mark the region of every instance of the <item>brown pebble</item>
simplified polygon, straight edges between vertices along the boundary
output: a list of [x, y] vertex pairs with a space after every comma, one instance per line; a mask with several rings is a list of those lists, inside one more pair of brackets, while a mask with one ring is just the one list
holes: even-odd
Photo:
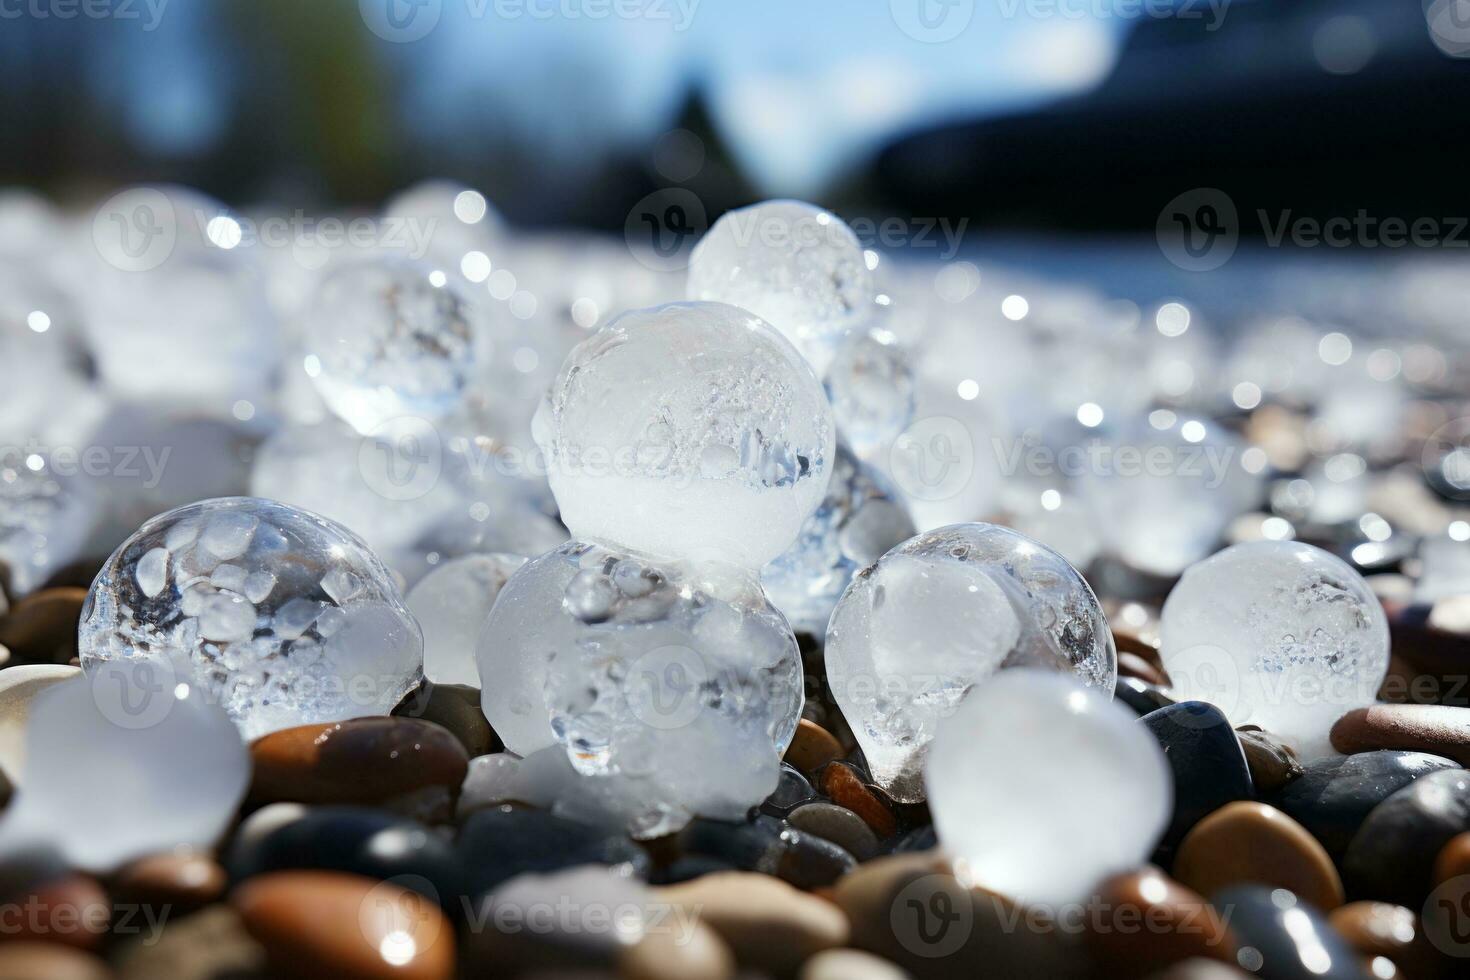
[[1329, 916], [1329, 924], [1367, 959], [1383, 957], [1398, 965], [1409, 978], [1434, 976], [1435, 953], [1422, 932], [1418, 915], [1406, 908], [1389, 903], [1370, 901], [1356, 901], [1333, 910]]
[[1236, 733], [1246, 757], [1253, 783], [1258, 792], [1266, 792], [1280, 788], [1303, 774], [1304, 768], [1300, 762], [1294, 749], [1282, 741], [1278, 737], [1255, 726], [1241, 726]]
[[731, 980], [736, 974], [735, 959], [729, 947], [717, 933], [701, 922], [695, 923], [687, 935], [677, 928], [662, 928], [648, 933], [637, 943], [626, 949], [617, 960], [617, 980]]
[[69, 874], [26, 887], [6, 898], [4, 906], [16, 910], [13, 920], [0, 923], [0, 942], [32, 941], [61, 944], [83, 950], [94, 950], [100, 947], [109, 930], [112, 910], [107, 894], [95, 879], [81, 874]]
[[908, 974], [896, 965], [869, 953], [854, 949], [837, 949], [821, 952], [803, 964], [799, 980], [907, 980]]
[[1287, 889], [1322, 911], [1330, 911], [1343, 903], [1344, 893], [1340, 876], [1322, 845], [1296, 821], [1271, 806], [1257, 802], [1237, 801], [1218, 809], [1196, 824], [1182, 840], [1176, 853], [1172, 873], [1178, 881], [1204, 895], [1212, 895], [1230, 885], [1254, 883]]
[[193, 915], [165, 924], [160, 935], [147, 930], [121, 941], [108, 952], [120, 980], [279, 980], [268, 972], [265, 950], [245, 929], [236, 910], [223, 903], [210, 906]]
[[105, 963], [94, 955], [64, 946], [42, 942], [8, 942], [0, 946], [0, 980], [107, 980], [111, 975]]
[[286, 976], [306, 978], [334, 977], [355, 980], [447, 980], [455, 974], [454, 932], [436, 904], [421, 895], [388, 882], [342, 873], [317, 871], [275, 872], [250, 879], [233, 891], [230, 902], [238, 910], [248, 932], [265, 947], [272, 967]]
[[1117, 671], [1119, 676], [1136, 678], [1159, 687], [1167, 687], [1171, 685], [1166, 674], [1152, 663], [1135, 653], [1120, 651], [1117, 656]]
[[800, 721], [783, 760], [808, 776], [813, 775], [829, 762], [842, 758], [845, 754], [840, 743], [830, 732], [810, 720], [804, 718]]
[[842, 912], [830, 903], [807, 894], [769, 875], [743, 872], [711, 873], [686, 883], [656, 889], [657, 901], [680, 906], [722, 937], [742, 966], [783, 976], [793, 974], [805, 960], [819, 952], [845, 945], [849, 937], [848, 923]]
[[41, 590], [16, 601], [7, 616], [0, 620], [0, 644], [10, 649], [11, 657], [7, 665], [31, 663], [66, 664], [77, 655], [77, 637], [80, 614], [87, 595], [86, 588], [62, 587]]
[[1085, 940], [1100, 968], [1110, 976], [1123, 977], [1141, 976], [1177, 962], [1199, 957], [1234, 963], [1236, 943], [1208, 900], [1154, 868], [1114, 876], [1101, 883], [1095, 897], [1095, 914], [1090, 915]]
[[118, 903], [155, 908], [168, 907], [170, 917], [186, 914], [214, 902], [223, 895], [228, 883], [226, 872], [217, 862], [205, 855], [192, 853], [163, 853], [142, 858], [127, 865], [116, 874], [110, 883], [110, 891]]
[[1453, 759], [1463, 765], [1470, 764], [1470, 708], [1440, 705], [1396, 704], [1386, 705], [1381, 704], [1348, 712], [1332, 726], [1331, 739], [1334, 748], [1347, 754], [1384, 749], [1424, 752]]
[[857, 814], [870, 827], [880, 840], [889, 838], [897, 833], [898, 825], [896, 816], [874, 791], [867, 786], [850, 765], [843, 763], [830, 763], [820, 772], [816, 788], [835, 803]]
[[1149, 976], [1146, 980], [1250, 980], [1255, 975], [1246, 973], [1234, 967], [1214, 960], [1197, 958], [1175, 964]]
[[1433, 881], [1436, 886], [1456, 877], [1470, 874], [1470, 831], [1455, 836], [1442, 848], [1436, 858], [1433, 869]]
[[255, 771], [249, 798], [256, 804], [283, 801], [310, 803], [371, 803], [399, 797], [426, 786], [459, 788], [467, 772], [468, 758], [465, 748], [448, 730], [429, 722], [403, 718], [373, 717], [342, 722], [292, 727], [263, 736], [250, 746]]
[[426, 680], [394, 709], [393, 716], [412, 718], [435, 723], [450, 731], [463, 745], [471, 758], [503, 751], [504, 747], [483, 715], [480, 690], [466, 685], [434, 684]]

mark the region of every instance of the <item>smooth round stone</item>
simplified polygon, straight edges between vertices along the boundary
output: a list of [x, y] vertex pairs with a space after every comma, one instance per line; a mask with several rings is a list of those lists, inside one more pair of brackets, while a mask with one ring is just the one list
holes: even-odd
[[77, 667], [52, 664], [24, 664], [0, 669], [0, 768], [13, 786], [19, 787], [23, 783], [26, 752], [26, 730], [32, 706], [37, 695], [56, 684], [79, 676], [81, 672]]
[[789, 764], [783, 762], [781, 775], [776, 790], [762, 805], [762, 810], [775, 816], [784, 816], [794, 808], [817, 798], [817, 792], [807, 778]]
[[454, 847], [469, 895], [479, 895], [520, 874], [550, 872], [586, 864], [598, 864], [627, 869], [640, 878], [646, 878], [651, 864], [648, 853], [624, 835], [613, 834], [541, 811], [501, 806], [474, 812], [464, 822]]
[[1455, 836], [1443, 847], [1437, 856], [1433, 869], [1433, 881], [1436, 886], [1461, 875], [1470, 875], [1470, 831]]
[[1348, 712], [1334, 724], [1331, 733], [1333, 747], [1344, 753], [1356, 753], [1382, 749], [1393, 749], [1428, 753], [1452, 759], [1463, 766], [1470, 763], [1470, 708], [1441, 705], [1396, 705], [1377, 705]]
[[857, 814], [840, 806], [823, 802], [812, 802], [795, 808], [785, 818], [791, 826], [841, 846], [860, 862], [876, 855], [879, 846], [877, 836]]
[[109, 980], [113, 975], [104, 961], [95, 956], [54, 942], [9, 940], [0, 946], [0, 980]]
[[455, 939], [452, 927], [432, 901], [391, 882], [377, 882], [359, 876], [323, 871], [297, 871], [265, 875], [240, 885], [230, 897], [248, 932], [263, 945], [274, 968], [298, 977], [328, 976], [368, 980], [450, 980], [455, 970]]
[[2, 907], [9, 910], [0, 939], [7, 941], [33, 941], [54, 943], [90, 951], [99, 949], [108, 935], [113, 909], [107, 893], [95, 879], [85, 875], [70, 873], [36, 882], [18, 891], [7, 890]]
[[1162, 708], [1143, 717], [1141, 721], [1159, 741], [1174, 777], [1174, 801], [1171, 821], [1161, 843], [1173, 847], [1206, 815], [1233, 801], [1253, 799], [1254, 792], [1248, 763], [1238, 738], [1225, 715], [1218, 708], [1204, 702], [1190, 701]]
[[1236, 731], [1250, 768], [1253, 783], [1258, 793], [1268, 793], [1281, 788], [1302, 775], [1304, 771], [1294, 749], [1277, 737], [1254, 726], [1241, 726]]
[[1409, 909], [1387, 903], [1357, 900], [1332, 911], [1328, 917], [1329, 924], [1365, 958], [1384, 957], [1405, 971], [1408, 978], [1432, 977], [1436, 974], [1435, 953], [1422, 931], [1418, 914]]
[[1180, 842], [1173, 865], [1173, 876], [1183, 884], [1206, 896], [1232, 886], [1253, 883], [1289, 890], [1324, 912], [1343, 904], [1343, 885], [1327, 851], [1301, 825], [1275, 808], [1260, 803], [1243, 801], [1231, 803], [1201, 820]]
[[784, 822], [773, 818], [761, 817], [752, 822], [743, 824], [703, 819], [695, 819], [677, 835], [678, 849], [685, 855], [698, 855], [726, 862], [741, 870], [775, 874], [787, 842], [783, 836]]
[[1117, 664], [1119, 677], [1131, 677], [1159, 687], [1169, 687], [1167, 675], [1153, 663], [1133, 652], [1119, 650]]
[[824, 728], [803, 717], [798, 723], [796, 731], [784, 757], [784, 761], [807, 775], [814, 775], [828, 763], [843, 758], [846, 754], [838, 740]]
[[854, 949], [831, 949], [817, 954], [803, 964], [798, 980], [907, 980], [909, 975], [895, 964], [863, 951]]
[[1114, 695], [1116, 700], [1126, 705], [1141, 717], [1159, 709], [1177, 702], [1161, 689], [1136, 678], [1120, 676], [1114, 685]]
[[367, 803], [380, 802], [428, 787], [444, 787], [456, 793], [467, 773], [468, 757], [464, 747], [448, 730], [429, 722], [393, 717], [373, 717], [333, 723], [301, 726], [280, 730], [257, 739], [250, 748], [255, 770], [250, 797], [256, 803], [287, 801], [310, 803]]
[[1226, 889], [1210, 899], [1222, 915], [1229, 913], [1229, 923], [1238, 940], [1237, 962], [1258, 976], [1272, 980], [1369, 980], [1356, 951], [1332, 929], [1319, 911], [1287, 890], [1252, 885]]
[[441, 837], [424, 826], [382, 810], [353, 807], [316, 807], [299, 814], [268, 807], [242, 826], [225, 864], [235, 882], [272, 872], [294, 870], [318, 870], [344, 872], [377, 879], [428, 882], [424, 892], [447, 902], [462, 892], [459, 859]]
[[707, 875], [692, 882], [654, 889], [655, 899], [694, 914], [723, 938], [743, 967], [784, 976], [792, 975], [805, 960], [819, 952], [844, 946], [849, 940], [849, 924], [840, 910], [826, 901], [804, 893], [767, 875], [739, 872]]
[[787, 829], [782, 835], [784, 846], [776, 865], [776, 876], [800, 889], [809, 890], [828, 887], [855, 868], [859, 863], [845, 848], [827, 839], [793, 829]]
[[484, 716], [480, 706], [481, 696], [477, 686], [450, 684], [438, 684], [426, 681], [415, 693], [411, 695], [394, 710], [394, 716], [412, 718], [440, 725], [454, 735], [464, 747], [470, 759], [501, 751], [503, 746]]
[[0, 644], [11, 651], [10, 666], [25, 664], [66, 664], [77, 656], [77, 630], [82, 608], [86, 599], [86, 589], [75, 587], [57, 587], [43, 590], [19, 599], [0, 620]]
[[733, 980], [736, 974], [736, 965], [733, 953], [716, 932], [699, 921], [687, 930], [660, 928], [646, 933], [640, 941], [623, 950], [617, 961], [618, 976], [627, 980]]
[[857, 814], [881, 840], [891, 837], [898, 831], [898, 821], [893, 811], [875, 789], [866, 784], [853, 766], [843, 761], [827, 765], [819, 774], [818, 785], [819, 790], [835, 803]]
[[1217, 961], [1200, 958], [1194, 958], [1170, 966], [1162, 970], [1149, 975], [1146, 980], [1247, 980], [1254, 975]]
[[1448, 759], [1416, 752], [1384, 750], [1315, 760], [1307, 764], [1299, 778], [1265, 797], [1266, 801], [1298, 821], [1319, 840], [1334, 859], [1340, 859], [1369, 813], [1385, 799], [1429, 773], [1459, 768]]
[[[1234, 963], [1235, 943], [1226, 925], [1205, 898], [1152, 868], [1111, 877], [1099, 885], [1094, 899], [1099, 917], [1094, 920], [1083, 938], [1100, 968], [1111, 975], [1136, 976], [1196, 957]], [[1141, 928], [1129, 927], [1135, 922], [1147, 925]]]
[[650, 877], [651, 884], [670, 885], [695, 880], [703, 875], [741, 870], [731, 864], [717, 858], [700, 855], [680, 856], [666, 866], [655, 871]]
[[1470, 774], [1458, 769], [1428, 773], [1390, 796], [1370, 812], [1347, 847], [1341, 863], [1351, 895], [1390, 902], [1419, 909], [1432, 886], [1432, 868], [1439, 851], [1458, 834], [1470, 831]]
[[109, 882], [109, 890], [118, 903], [158, 908], [167, 907], [172, 915], [180, 915], [204, 907], [222, 896], [229, 881], [226, 872], [216, 861], [202, 854], [167, 852], [143, 858], [126, 865]]
[[246, 930], [237, 912], [226, 904], [216, 904], [178, 921], [170, 921], [159, 936], [144, 933], [126, 940], [112, 950], [110, 958], [117, 971], [117, 980], [219, 980], [278, 980], [267, 968], [265, 950]]
[[892, 845], [892, 853], [920, 852], [934, 850], [939, 846], [936, 831], [932, 825], [927, 825], [910, 831], [897, 839]]

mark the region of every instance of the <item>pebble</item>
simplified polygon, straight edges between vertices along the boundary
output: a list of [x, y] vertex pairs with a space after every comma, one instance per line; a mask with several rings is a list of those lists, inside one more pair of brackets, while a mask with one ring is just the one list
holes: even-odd
[[717, 933], [702, 922], [696, 922], [686, 936], [675, 929], [660, 929], [646, 934], [642, 940], [624, 950], [617, 960], [618, 980], [734, 980], [736, 969], [733, 953]]
[[1167, 693], [1158, 687], [1136, 678], [1120, 676], [1115, 683], [1114, 695], [1116, 699], [1124, 704], [1141, 717], [1159, 709], [1176, 703]]
[[1457, 835], [1470, 830], [1470, 774], [1458, 769], [1430, 772], [1384, 800], [1368, 814], [1344, 853], [1342, 865], [1349, 892], [1356, 898], [1368, 898], [1396, 903], [1411, 908], [1420, 908], [1431, 887], [1432, 867], [1441, 849]]
[[112, 953], [111, 960], [117, 971], [118, 980], [277, 980], [266, 967], [266, 951], [246, 930], [237, 913], [229, 905], [217, 904], [176, 922], [170, 921], [159, 936], [144, 934], [130, 938]]
[[481, 708], [481, 694], [478, 689], [467, 685], [435, 684], [426, 680], [393, 711], [394, 716], [416, 719], [440, 725], [459, 740], [470, 758], [503, 751], [503, 746], [486, 719]]
[[371, 717], [342, 722], [301, 726], [275, 731], [256, 740], [250, 748], [255, 770], [249, 798], [256, 804], [283, 801], [310, 803], [377, 803], [433, 786], [456, 792], [465, 779], [469, 760], [464, 746], [448, 730], [430, 722], [394, 717]]
[[23, 784], [26, 752], [26, 727], [35, 698], [43, 691], [57, 684], [81, 675], [78, 667], [52, 664], [27, 664], [0, 669], [0, 768], [13, 786], [17, 787]]
[[1392, 749], [1428, 753], [1452, 759], [1461, 765], [1470, 764], [1470, 708], [1440, 705], [1392, 704], [1351, 710], [1335, 723], [1331, 731], [1332, 746], [1343, 753], [1357, 753], [1385, 749]]
[[1470, 831], [1457, 835], [1444, 845], [1436, 857], [1432, 872], [1432, 881], [1436, 886], [1457, 877], [1470, 874]]
[[1329, 924], [1355, 949], [1366, 959], [1384, 957], [1402, 969], [1409, 978], [1433, 977], [1437, 971], [1435, 952], [1422, 932], [1418, 915], [1409, 909], [1392, 904], [1370, 901], [1356, 901], [1333, 910], [1328, 917]]
[[679, 852], [685, 855], [697, 855], [725, 862], [741, 870], [775, 874], [788, 841], [783, 835], [785, 827], [782, 821], [764, 815], [748, 823], [732, 823], [696, 817], [675, 838]]
[[269, 874], [242, 884], [230, 896], [248, 932], [264, 946], [272, 968], [284, 975], [307, 978], [328, 976], [353, 980], [449, 980], [455, 973], [455, 941], [453, 929], [432, 902], [393, 883], [333, 872], [301, 871]]
[[11, 607], [9, 614], [0, 620], [0, 644], [10, 649], [9, 666], [28, 664], [68, 664], [77, 657], [77, 640], [80, 615], [87, 596], [87, 588], [59, 587], [38, 591], [19, 600]]
[[846, 754], [836, 737], [819, 725], [802, 717], [783, 760], [804, 774], [813, 775], [830, 762], [841, 759]]
[[783, 762], [776, 790], [763, 803], [761, 808], [764, 812], [777, 816], [785, 816], [793, 809], [817, 798], [817, 792], [805, 776], [788, 763]]
[[1148, 976], [1147, 980], [1248, 980], [1252, 975], [1218, 961], [1199, 958], [1194, 958], [1173, 965]]
[[109, 883], [109, 889], [116, 902], [155, 908], [168, 907], [170, 916], [180, 916], [208, 905], [222, 896], [228, 883], [228, 876], [222, 867], [210, 857], [197, 853], [185, 852], [157, 854], [134, 861], [117, 872]]
[[1200, 957], [1234, 963], [1235, 943], [1224, 922], [1205, 898], [1151, 867], [1111, 877], [1100, 884], [1095, 896], [1096, 910], [1084, 939], [1099, 968], [1111, 976], [1140, 976], [1180, 961]]
[[1320, 910], [1331, 910], [1344, 902], [1343, 884], [1326, 851], [1301, 825], [1281, 811], [1263, 803], [1242, 801], [1231, 803], [1201, 820], [1181, 841], [1174, 861], [1173, 876], [1182, 883], [1207, 897], [1230, 886], [1254, 883], [1290, 890]]
[[251, 817], [237, 834], [226, 864], [233, 882], [273, 872], [292, 870], [322, 870], [357, 874], [371, 878], [427, 881], [425, 892], [441, 898], [447, 903], [461, 893], [459, 859], [450, 845], [427, 827], [379, 809], [345, 807], [314, 807], [301, 811], [266, 808]]
[[1319, 911], [1287, 890], [1258, 886], [1242, 886], [1228, 889], [1212, 897], [1213, 904], [1224, 914], [1228, 913], [1230, 926], [1238, 941], [1237, 962], [1248, 971], [1268, 980], [1369, 980], [1355, 949], [1332, 929]]
[[817, 954], [803, 964], [798, 980], [908, 980], [909, 975], [896, 965], [871, 954], [855, 949], [830, 949]]
[[1457, 767], [1450, 760], [1424, 753], [1383, 750], [1342, 757], [1330, 757], [1314, 760], [1305, 766], [1301, 778], [1264, 797], [1266, 801], [1294, 818], [1319, 840], [1335, 860], [1341, 859], [1354, 835], [1373, 808], [1393, 794], [1428, 773]]
[[877, 789], [866, 784], [853, 766], [842, 762], [832, 762], [821, 770], [818, 779], [818, 789], [835, 803], [857, 814], [881, 840], [891, 837], [898, 832], [898, 821], [892, 809], [879, 797]]
[[1302, 775], [1304, 768], [1294, 749], [1277, 737], [1254, 726], [1237, 727], [1236, 733], [1246, 757], [1253, 783], [1258, 793], [1264, 793], [1279, 789]]
[[1231, 802], [1252, 799], [1254, 795], [1250, 771], [1244, 751], [1227, 717], [1215, 706], [1200, 701], [1186, 701], [1152, 712], [1140, 720], [1153, 734], [1163, 749], [1174, 778], [1174, 802], [1171, 822], [1161, 842], [1167, 847], [1175, 846], [1192, 827], [1208, 814]]
[[849, 939], [848, 923], [839, 908], [766, 875], [741, 872], [708, 875], [691, 882], [655, 889], [656, 900], [679, 906], [720, 935], [729, 946], [740, 966], [784, 976], [794, 974], [804, 961], [821, 951], [845, 946]]
[[839, 845], [859, 861], [867, 860], [877, 854], [880, 845], [876, 836], [863, 820], [851, 811], [831, 803], [814, 802], [802, 805], [791, 811], [786, 819], [792, 827]]
[[810, 890], [829, 886], [859, 865], [857, 861], [844, 847], [821, 837], [788, 828], [781, 835], [783, 846], [777, 862], [775, 873], [777, 877], [800, 889]]
[[1119, 677], [1130, 677], [1161, 688], [1169, 687], [1168, 677], [1162, 669], [1136, 653], [1120, 650], [1117, 655], [1117, 668]]
[[506, 880], [528, 872], [548, 872], [588, 864], [628, 867], [639, 878], [647, 878], [652, 863], [647, 852], [627, 837], [540, 811], [504, 805], [476, 811], [465, 820], [454, 847], [469, 895], [477, 895], [489, 891]]
[[68, 947], [46, 942], [8, 941], [0, 946], [0, 980], [108, 980], [112, 975], [106, 964], [96, 956]]

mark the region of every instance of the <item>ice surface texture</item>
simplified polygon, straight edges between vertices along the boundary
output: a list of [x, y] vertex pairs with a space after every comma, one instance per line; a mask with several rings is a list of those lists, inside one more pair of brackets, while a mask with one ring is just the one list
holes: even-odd
[[479, 686], [480, 680], [475, 658], [476, 643], [481, 629], [500, 591], [513, 573], [525, 564], [526, 559], [518, 555], [493, 553], [467, 555], [449, 560], [433, 569], [412, 588], [407, 597], [407, 606], [421, 625], [424, 633], [424, 675], [435, 683]]
[[550, 485], [573, 537], [672, 559], [722, 560], [756, 570], [786, 549], [826, 493], [835, 447], [835, 429], [829, 405], [812, 372], [791, 346], [764, 321], [743, 310], [715, 303], [674, 304], [626, 313], [580, 344], [568, 356], [535, 421], [535, 438], [547, 457]]
[[387, 713], [421, 680], [423, 640], [419, 627], [407, 610], [388, 571], [359, 538], [333, 521], [274, 501], [236, 496], [183, 506], [147, 522], [112, 554], [91, 587], [79, 630], [80, 660], [89, 675], [116, 660], [148, 659], [181, 681], [191, 680], [200, 694], [225, 708], [247, 739], [289, 726]]
[[1023, 666], [1066, 672], [1109, 699], [1116, 676], [1116, 654], [1112, 635], [1097, 599], [1083, 578], [1057, 553], [1007, 528], [983, 523], [946, 526], [909, 539], [857, 574], [839, 602], [828, 628], [825, 658], [829, 684], [867, 758], [874, 779], [900, 801], [922, 800], [921, 767], [937, 726], [971, 689], [1004, 669]]
[[1161, 653], [1178, 697], [1212, 702], [1226, 712], [1234, 725], [1255, 724], [1286, 739], [1308, 757], [1333, 753], [1327, 737], [1332, 724], [1345, 712], [1373, 701], [1388, 669], [1389, 635], [1384, 609], [1360, 574], [1332, 554], [1304, 543], [1264, 541], [1232, 546], [1189, 568], [1166, 600], [1161, 621]]

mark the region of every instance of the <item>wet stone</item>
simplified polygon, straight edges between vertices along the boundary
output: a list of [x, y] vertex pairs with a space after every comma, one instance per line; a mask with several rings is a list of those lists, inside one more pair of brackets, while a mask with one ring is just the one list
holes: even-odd
[[1208, 897], [1232, 885], [1259, 884], [1288, 890], [1324, 912], [1343, 903], [1343, 885], [1327, 852], [1303, 827], [1283, 812], [1259, 802], [1234, 802], [1201, 820], [1185, 837], [1177, 849], [1172, 874], [1181, 883]]
[[752, 822], [740, 824], [697, 818], [677, 834], [677, 844], [682, 854], [705, 856], [723, 861], [741, 870], [774, 874], [786, 845], [782, 835], [785, 828], [781, 821], [768, 817], [758, 817]]
[[777, 862], [775, 875], [785, 881], [805, 891], [829, 886], [856, 867], [858, 863], [851, 853], [836, 843], [800, 830], [788, 829], [782, 835], [784, 845]]
[[1366, 959], [1383, 956], [1402, 969], [1408, 978], [1433, 977], [1437, 972], [1435, 951], [1421, 929], [1419, 917], [1414, 911], [1393, 904], [1369, 901], [1359, 901], [1347, 904], [1332, 911], [1328, 917], [1329, 924], [1355, 949]]
[[930, 851], [938, 847], [937, 833], [932, 825], [914, 828], [897, 839], [892, 848], [893, 853], [904, 853]]
[[1119, 677], [1135, 678], [1151, 685], [1162, 688], [1169, 687], [1168, 678], [1164, 671], [1154, 663], [1135, 653], [1119, 650], [1117, 657], [1117, 666]]
[[784, 817], [793, 809], [817, 798], [817, 793], [805, 776], [789, 764], [783, 762], [777, 788], [762, 805], [762, 811], [775, 816]]
[[798, 980], [906, 980], [908, 974], [896, 965], [871, 954], [855, 949], [832, 949], [817, 954], [803, 964]]
[[1142, 717], [1158, 709], [1177, 703], [1169, 695], [1159, 688], [1136, 678], [1120, 676], [1114, 685], [1114, 697]]
[[789, 824], [796, 829], [824, 839], [842, 847], [859, 861], [866, 860], [876, 855], [879, 845], [877, 837], [864, 821], [851, 811], [831, 803], [816, 802], [802, 805], [791, 811], [787, 818]]
[[1267, 801], [1299, 822], [1320, 841], [1336, 861], [1341, 859], [1354, 835], [1373, 808], [1396, 792], [1429, 773], [1458, 767], [1450, 760], [1422, 753], [1384, 750], [1342, 757], [1332, 757], [1315, 760], [1306, 765], [1299, 779], [1266, 796]]
[[81, 874], [69, 873], [36, 882], [30, 886], [9, 892], [0, 907], [12, 910], [3, 926], [0, 940], [7, 942], [37, 941], [65, 945], [81, 950], [96, 951], [103, 945], [111, 925], [112, 905], [107, 894], [95, 879]]
[[485, 718], [481, 706], [481, 694], [478, 689], [467, 685], [437, 684], [425, 680], [420, 687], [406, 698], [393, 712], [394, 716], [416, 719], [441, 726], [455, 736], [464, 747], [469, 757], [473, 758], [503, 751], [504, 747]]
[[659, 885], [671, 885], [693, 880], [705, 875], [740, 870], [733, 865], [718, 858], [702, 855], [688, 855], [676, 858], [666, 866], [655, 870], [650, 876], [651, 883]]
[[400, 797], [426, 787], [442, 787], [457, 792], [467, 772], [468, 759], [464, 746], [447, 730], [429, 722], [403, 718], [377, 717], [289, 728], [258, 738], [250, 748], [255, 771], [249, 798], [256, 803], [291, 801], [310, 803], [373, 803]]
[[1279, 789], [1302, 775], [1305, 770], [1294, 749], [1277, 737], [1254, 726], [1237, 727], [1236, 733], [1246, 757], [1255, 789], [1259, 793], [1267, 793]]
[[898, 831], [898, 821], [893, 811], [878, 794], [879, 790], [866, 784], [857, 770], [847, 763], [833, 762], [821, 770], [818, 781], [818, 789], [835, 803], [852, 811], [862, 818], [881, 840], [891, 837]]
[[1321, 912], [1287, 890], [1256, 886], [1243, 886], [1224, 890], [1210, 898], [1222, 915], [1228, 912], [1230, 925], [1238, 940], [1237, 963], [1258, 976], [1275, 980], [1369, 980], [1356, 951], [1330, 927]]
[[1163, 749], [1174, 778], [1174, 806], [1171, 821], [1162, 842], [1165, 847], [1175, 846], [1191, 828], [1207, 815], [1230, 802], [1253, 799], [1254, 793], [1248, 763], [1238, 738], [1225, 715], [1215, 706], [1203, 702], [1189, 701], [1163, 708], [1144, 716], [1141, 721], [1153, 734]]
[[819, 725], [803, 717], [799, 722], [791, 743], [785, 754], [784, 761], [806, 775], [814, 774], [828, 763], [843, 758], [845, 752], [835, 736]]
[[183, 915], [208, 905], [222, 896], [227, 884], [227, 875], [223, 868], [209, 856], [191, 853], [164, 853], [139, 859], [122, 868], [109, 883], [109, 889], [116, 903], [159, 908], [168, 907], [171, 916]]
[[237, 913], [227, 905], [218, 904], [165, 926], [160, 937], [144, 933], [126, 940], [112, 951], [110, 958], [116, 968], [118, 980], [263, 980], [276, 980], [268, 970], [265, 949], [247, 932]]
[[[1222, 919], [1204, 897], [1173, 880], [1156, 869], [1148, 868], [1107, 878], [1098, 887], [1094, 900], [1099, 914], [1090, 921], [1084, 940], [1100, 970], [1111, 976], [1140, 976], [1175, 963], [1199, 957], [1234, 963], [1235, 943]], [[1131, 928], [1130, 922], [1148, 923], [1147, 928]]]
[[462, 868], [468, 895], [484, 894], [506, 880], [527, 872], [543, 873], [589, 864], [627, 867], [639, 878], [647, 878], [652, 863], [646, 851], [624, 835], [612, 833], [537, 810], [501, 806], [478, 810], [465, 820], [455, 844], [456, 857]]
[[1428, 773], [1387, 798], [1369, 813], [1346, 849], [1342, 862], [1349, 893], [1354, 897], [1386, 901], [1419, 909], [1432, 886], [1431, 879], [1434, 862], [1441, 849], [1456, 835], [1470, 830], [1470, 774], [1458, 769]]
[[1441, 705], [1377, 705], [1350, 711], [1335, 723], [1331, 732], [1333, 746], [1341, 752], [1355, 753], [1387, 749], [1428, 753], [1452, 759], [1461, 765], [1470, 764], [1470, 708]]
[[32, 941], [8, 941], [0, 945], [0, 980], [108, 980], [112, 975], [105, 962], [96, 956], [73, 948], [50, 942]]
[[60, 587], [40, 590], [15, 602], [7, 615], [0, 619], [0, 645], [9, 648], [11, 656], [7, 666], [23, 664], [67, 664], [77, 657], [77, 634], [81, 611], [87, 595], [86, 588]]

